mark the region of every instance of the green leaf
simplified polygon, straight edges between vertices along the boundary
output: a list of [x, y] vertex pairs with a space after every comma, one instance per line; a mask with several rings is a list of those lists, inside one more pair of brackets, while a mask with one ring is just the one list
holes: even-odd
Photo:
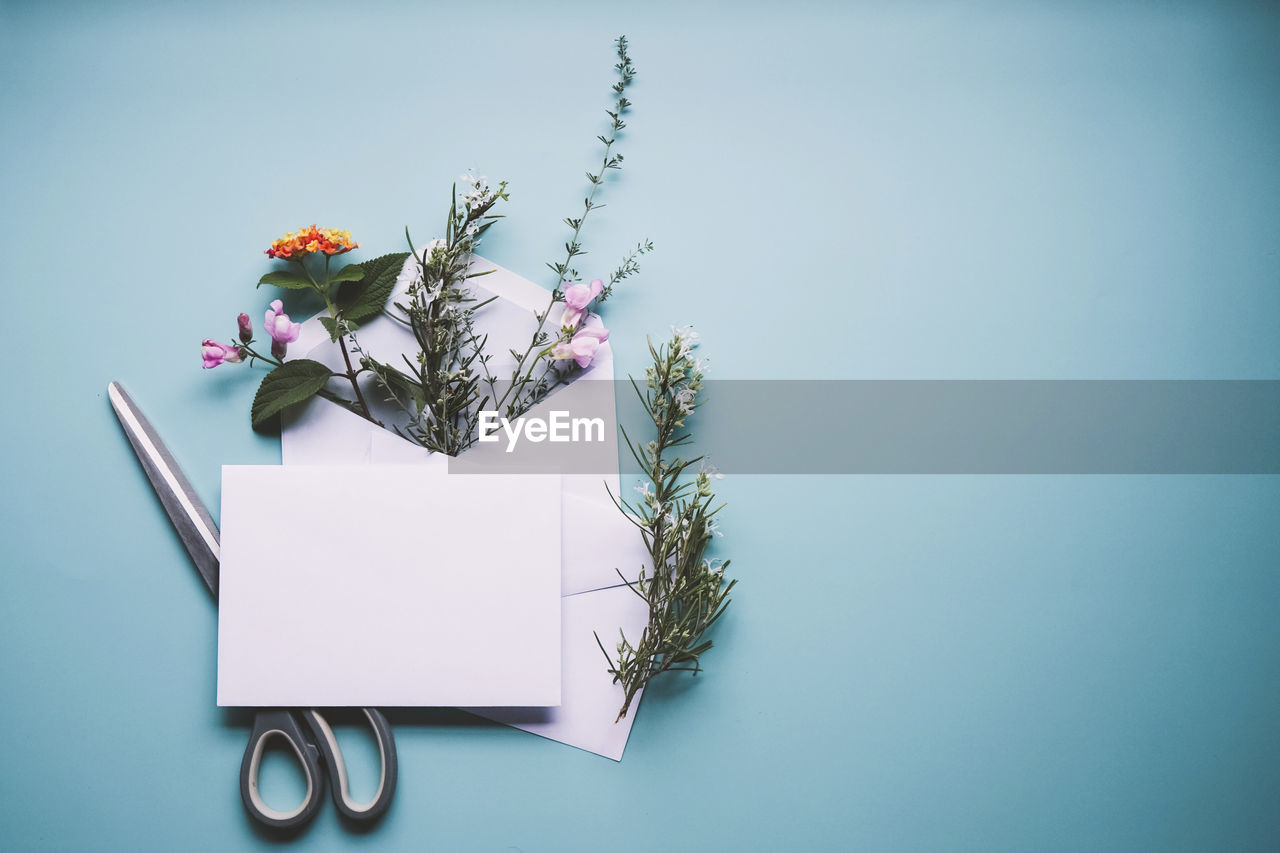
[[392, 281], [398, 275], [409, 255], [405, 252], [391, 253], [368, 260], [361, 264], [366, 274], [364, 280], [370, 283], [385, 275], [389, 270]]
[[345, 322], [343, 326], [339, 326], [339, 323], [331, 317], [323, 316], [318, 319], [321, 324], [329, 334], [331, 342], [336, 342], [343, 332], [341, 330], [343, 327], [348, 332], [355, 331], [359, 326], [359, 324], [344, 317]]
[[252, 424], [254, 429], [260, 429], [274, 416], [289, 405], [305, 401], [319, 392], [325, 385], [332, 374], [329, 368], [315, 361], [307, 359], [297, 359], [286, 363], [265, 376], [255, 396], [251, 409]]
[[291, 290], [313, 289], [314, 285], [305, 275], [288, 270], [281, 270], [268, 273], [262, 276], [258, 283], [258, 287], [267, 284]]
[[348, 264], [341, 269], [335, 276], [330, 279], [330, 283], [347, 282], [354, 282], [361, 281], [365, 276], [366, 272], [362, 264]]
[[343, 316], [351, 321], [363, 322], [381, 313], [395, 286], [395, 282], [409, 253], [393, 253], [367, 261], [363, 265], [365, 272], [363, 283], [358, 292], [345, 304], [341, 306]]
[[424, 390], [418, 383], [389, 364], [378, 363], [379, 373], [390, 389], [398, 398], [402, 398], [412, 401], [416, 406], [418, 411], [422, 411], [426, 407]]

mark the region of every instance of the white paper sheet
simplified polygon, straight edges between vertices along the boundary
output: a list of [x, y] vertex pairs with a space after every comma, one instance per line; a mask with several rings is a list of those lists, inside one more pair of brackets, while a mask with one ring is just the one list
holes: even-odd
[[[355, 465], [351, 466], [227, 466], [223, 468], [218, 671], [218, 704], [238, 706], [324, 706], [557, 705], [561, 702], [560, 571], [560, 484], [558, 475], [442, 477], [429, 467], [409, 465]], [[494, 518], [502, 519], [503, 536], [492, 536]], [[477, 505], [488, 508], [492, 515], [476, 514]]]

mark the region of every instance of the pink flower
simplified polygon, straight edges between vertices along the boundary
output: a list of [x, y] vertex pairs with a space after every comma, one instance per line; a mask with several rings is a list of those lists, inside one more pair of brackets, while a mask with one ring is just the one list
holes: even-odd
[[238, 316], [238, 331], [241, 342], [246, 344], [250, 342], [253, 336], [253, 329], [249, 315], [241, 312]]
[[554, 359], [574, 359], [582, 369], [589, 366], [601, 344], [609, 339], [609, 331], [601, 326], [580, 329], [571, 341], [558, 344], [551, 353]]
[[203, 369], [210, 369], [224, 363], [238, 363], [244, 359], [239, 347], [222, 343], [206, 338], [202, 343]]
[[288, 315], [283, 313], [283, 302], [278, 299], [271, 302], [265, 316], [265, 330], [274, 342], [285, 343], [296, 341], [300, 335], [301, 323], [292, 323]]
[[603, 282], [599, 279], [594, 279], [587, 285], [577, 283], [566, 285], [563, 289], [566, 305], [561, 321], [562, 328], [568, 330], [577, 328], [586, 312], [588, 305], [603, 291]]

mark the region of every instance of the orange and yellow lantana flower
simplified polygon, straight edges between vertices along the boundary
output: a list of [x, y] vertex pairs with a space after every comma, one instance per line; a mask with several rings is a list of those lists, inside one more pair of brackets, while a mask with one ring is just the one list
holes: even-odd
[[322, 253], [330, 256], [344, 253], [359, 247], [352, 239], [349, 231], [336, 229], [318, 228], [315, 224], [295, 232], [291, 232], [275, 240], [265, 252], [269, 257], [284, 259], [300, 259], [309, 253]]

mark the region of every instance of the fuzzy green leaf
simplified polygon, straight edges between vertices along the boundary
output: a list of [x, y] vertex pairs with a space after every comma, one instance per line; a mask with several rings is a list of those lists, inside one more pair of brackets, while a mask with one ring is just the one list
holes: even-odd
[[358, 291], [341, 308], [343, 316], [350, 321], [364, 322], [382, 312], [394, 288], [396, 280], [409, 253], [393, 253], [367, 261], [362, 265], [364, 269], [364, 277]]
[[274, 416], [289, 405], [305, 401], [319, 392], [325, 385], [332, 374], [329, 368], [315, 361], [307, 359], [297, 359], [286, 363], [265, 376], [255, 396], [251, 409], [252, 424], [254, 429], [260, 429]]
[[[345, 318], [342, 326], [332, 318], [324, 316], [318, 319], [321, 324], [329, 334], [331, 342], [337, 342], [341, 334], [355, 331], [360, 325], [355, 322]], [[345, 329], [345, 332], [340, 330]]]
[[337, 274], [330, 279], [330, 283], [362, 281], [366, 274], [365, 267], [361, 264], [348, 264], [341, 269]]
[[258, 283], [258, 287], [267, 284], [291, 290], [313, 289], [314, 285], [305, 275], [288, 270], [281, 270], [268, 273], [262, 276]]

